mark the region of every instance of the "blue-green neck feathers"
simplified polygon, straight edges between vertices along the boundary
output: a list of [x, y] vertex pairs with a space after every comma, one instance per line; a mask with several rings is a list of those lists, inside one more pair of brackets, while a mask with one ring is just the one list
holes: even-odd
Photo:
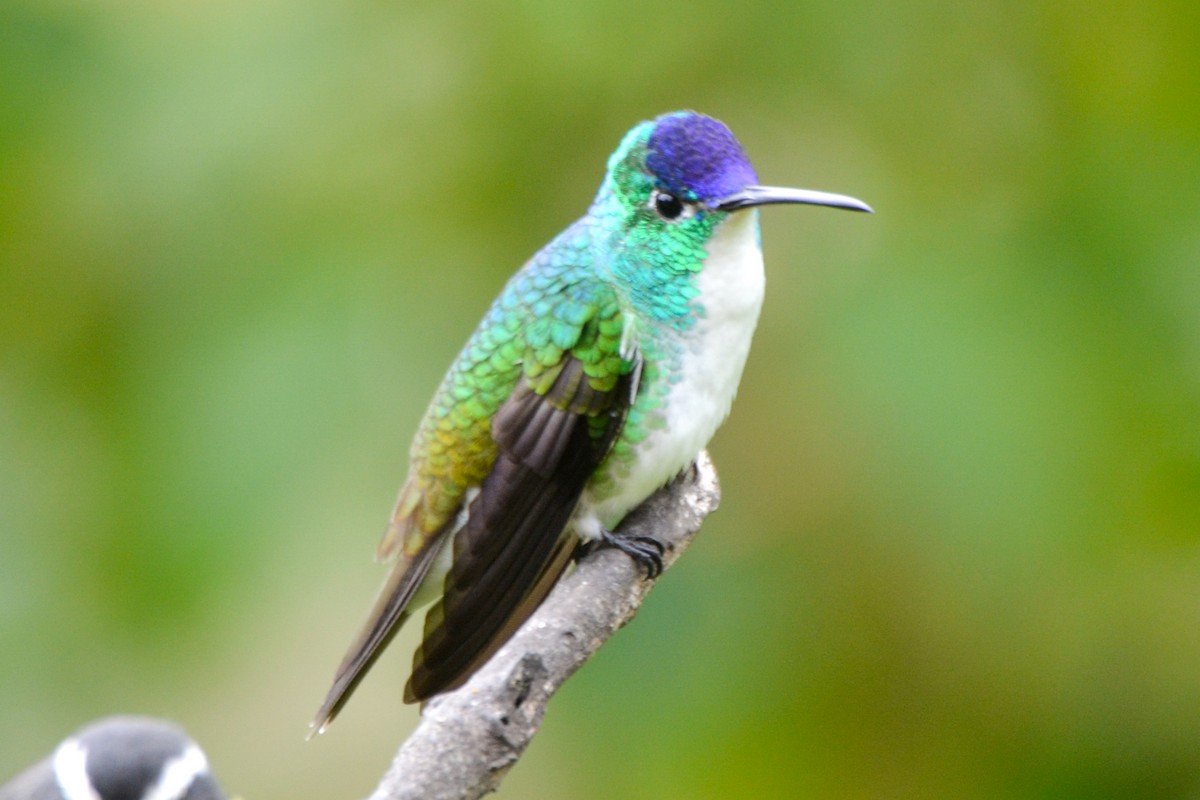
[[758, 181], [754, 171], [739, 143], [722, 123], [694, 112], [675, 112], [638, 125], [629, 132], [608, 162], [608, 173], [586, 219], [601, 229], [609, 261], [605, 266], [632, 305], [653, 320], [681, 330], [695, 324], [697, 287], [694, 276], [703, 266], [714, 230], [729, 215], [712, 207], [720, 200]]

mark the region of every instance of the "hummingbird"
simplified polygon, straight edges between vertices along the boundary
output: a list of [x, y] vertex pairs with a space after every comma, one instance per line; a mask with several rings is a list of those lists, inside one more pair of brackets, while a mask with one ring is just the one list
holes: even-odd
[[808, 204], [871, 212], [866, 203], [845, 195], [761, 185], [741, 145], [723, 122], [695, 112], [681, 110], [634, 126], [608, 160], [606, 173], [590, 209], [529, 260], [505, 285], [437, 389], [411, 444], [409, 470], [376, 555], [395, 562], [359, 636], [354, 640], [312, 725], [322, 733], [413, 610], [432, 602], [404, 695], [405, 702], [419, 702], [464, 684], [540, 605], [581, 547], [607, 545], [628, 553], [651, 578], [661, 572], [663, 545], [651, 537], [628, 537], [612, 532], [626, 514], [692, 463], [727, 416], [736, 393], [765, 293], [757, 207], [769, 204]]

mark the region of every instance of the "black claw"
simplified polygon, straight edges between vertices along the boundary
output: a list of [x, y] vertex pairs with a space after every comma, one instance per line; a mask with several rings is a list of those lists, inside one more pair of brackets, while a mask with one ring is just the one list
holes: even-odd
[[642, 568], [646, 571], [646, 578], [651, 579], [657, 578], [663, 572], [664, 566], [662, 558], [665, 551], [664, 544], [650, 536], [624, 536], [605, 530], [602, 533], [602, 539], [605, 544], [616, 548], [627, 554]]

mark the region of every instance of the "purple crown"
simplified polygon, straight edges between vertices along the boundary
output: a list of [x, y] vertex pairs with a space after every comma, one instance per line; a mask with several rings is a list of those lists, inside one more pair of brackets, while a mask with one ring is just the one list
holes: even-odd
[[714, 201], [731, 195], [749, 185], [757, 185], [758, 179], [740, 144], [726, 126], [717, 120], [694, 112], [686, 111], [664, 115], [656, 119], [655, 127], [648, 141], [647, 168], [667, 190], [689, 200]]

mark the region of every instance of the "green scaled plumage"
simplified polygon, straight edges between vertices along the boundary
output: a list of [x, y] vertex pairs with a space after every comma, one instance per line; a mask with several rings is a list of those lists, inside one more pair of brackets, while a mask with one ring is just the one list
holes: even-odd
[[496, 458], [496, 446], [491, 434], [492, 419], [520, 379], [539, 395], [545, 395], [568, 356], [581, 362], [589, 385], [595, 392], [611, 392], [619, 376], [632, 370], [632, 361], [620, 355], [622, 327], [620, 305], [612, 287], [598, 280], [588, 265], [587, 235], [572, 228], [553, 242], [510, 281], [443, 380], [417, 432], [410, 451], [409, 478], [403, 488], [388, 531], [378, 551], [381, 558], [400, 552], [405, 558], [414, 556], [456, 515], [468, 487], [478, 486]]
[[470, 677], [542, 602], [582, 541], [605, 539], [654, 569], [654, 545], [626, 542], [609, 533], [625, 514], [692, 461], [728, 414], [763, 298], [763, 275], [755, 206], [770, 203], [809, 203], [869, 210], [858, 201], [838, 195], [761, 187], [739, 144], [721, 123], [693, 112], [678, 112], [634, 127], [610, 159], [605, 179], [588, 213], [548, 244], [509, 281], [442, 381], [413, 440], [407, 477], [378, 554], [396, 561], [361, 634], [348, 651], [314, 725], [323, 730], [413, 609], [433, 600], [404, 699], [413, 702], [456, 687]]

